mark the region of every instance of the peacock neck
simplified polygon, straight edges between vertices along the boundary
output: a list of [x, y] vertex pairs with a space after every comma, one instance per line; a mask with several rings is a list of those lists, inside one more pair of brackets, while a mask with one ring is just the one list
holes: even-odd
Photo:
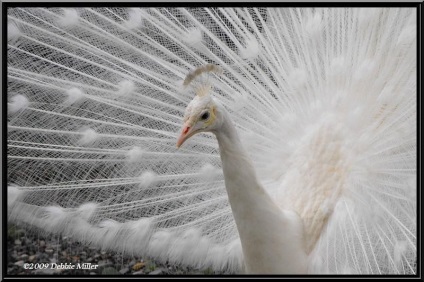
[[299, 218], [295, 215], [284, 211], [279, 208], [259, 183], [252, 163], [241, 143], [235, 127], [225, 110], [222, 114], [222, 124], [219, 130], [215, 133], [218, 140], [227, 193], [240, 238], [243, 251], [246, 273], [306, 273], [306, 256], [303, 250], [302, 242], [303, 226]]
[[[257, 200], [258, 194], [260, 195], [265, 194], [265, 190], [259, 185], [256, 177], [256, 173], [249, 157], [241, 142], [236, 129], [227, 112], [223, 111], [223, 122], [220, 130], [215, 133], [218, 141], [226, 186], [229, 199], [233, 209], [237, 206], [241, 197], [246, 201]], [[251, 184], [244, 187], [243, 183]]]

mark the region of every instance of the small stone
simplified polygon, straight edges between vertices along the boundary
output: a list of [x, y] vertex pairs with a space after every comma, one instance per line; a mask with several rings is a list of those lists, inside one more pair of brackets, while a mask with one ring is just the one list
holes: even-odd
[[22, 260], [15, 262], [14, 264], [20, 267], [22, 267], [24, 265], [24, 261]]
[[35, 260], [37, 256], [36, 255], [32, 255], [28, 257], [28, 261], [31, 262], [35, 261]]
[[122, 269], [118, 272], [121, 274], [125, 274], [129, 272], [129, 268], [127, 267]]
[[44, 247], [46, 244], [44, 240], [40, 240], [42, 241], [39, 241], [39, 245], [40, 247]]
[[141, 270], [139, 271], [131, 273], [134, 275], [138, 275], [145, 274], [143, 270]]
[[159, 275], [164, 273], [163, 269], [159, 268], [160, 269], [157, 269], [149, 273], [149, 275]]
[[97, 263], [98, 267], [99, 268], [97, 268], [99, 272], [101, 272], [105, 269], [109, 267], [112, 267], [113, 265], [113, 263], [109, 260], [101, 260]]
[[96, 275], [98, 274], [94, 272], [90, 272], [90, 275]]
[[144, 267], [145, 265], [145, 263], [143, 262], [139, 262], [135, 264], [132, 268], [133, 270], [137, 271]]
[[53, 253], [53, 249], [47, 249], [46, 248], [45, 253], [49, 254], [49, 255]]
[[20, 259], [25, 261], [26, 260], [27, 260], [29, 256], [26, 254], [22, 254], [20, 257]]
[[20, 246], [22, 243], [19, 239], [16, 239], [15, 241], [15, 245], [16, 245]]

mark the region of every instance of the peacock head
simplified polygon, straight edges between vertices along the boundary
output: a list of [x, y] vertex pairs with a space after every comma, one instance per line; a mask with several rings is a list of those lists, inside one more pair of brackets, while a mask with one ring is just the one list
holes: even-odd
[[[202, 82], [195, 88], [196, 95], [192, 101], [188, 105], [185, 111], [184, 119], [184, 123], [181, 134], [177, 142], [177, 146], [178, 148], [189, 138], [197, 133], [204, 132], [213, 132], [219, 127], [222, 122], [222, 118], [219, 112], [217, 104], [215, 103], [210, 95], [211, 85], [207, 82]], [[188, 85], [198, 77], [206, 73], [221, 73], [222, 69], [212, 63], [198, 67], [187, 75], [184, 81], [184, 86]]]
[[197, 94], [194, 98], [188, 105], [185, 111], [184, 119], [184, 123], [180, 137], [178, 138], [177, 145], [178, 148], [189, 138], [197, 133], [204, 132], [210, 132], [214, 131], [218, 127], [220, 123], [220, 119], [217, 108], [217, 105], [209, 94], [210, 89], [210, 85], [206, 85], [197, 89], [196, 94]]

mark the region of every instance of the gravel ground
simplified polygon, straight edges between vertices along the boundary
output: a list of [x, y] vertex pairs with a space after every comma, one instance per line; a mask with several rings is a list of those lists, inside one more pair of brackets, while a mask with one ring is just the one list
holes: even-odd
[[8, 230], [7, 247], [8, 251], [7, 256], [7, 275], [68, 275], [74, 276], [77, 275], [197, 275], [214, 274], [210, 270], [202, 271], [159, 263], [138, 257], [124, 257], [120, 254], [102, 251], [97, 248], [83, 245], [69, 237], [61, 237], [49, 235], [43, 236], [36, 234], [13, 225], [9, 225]]

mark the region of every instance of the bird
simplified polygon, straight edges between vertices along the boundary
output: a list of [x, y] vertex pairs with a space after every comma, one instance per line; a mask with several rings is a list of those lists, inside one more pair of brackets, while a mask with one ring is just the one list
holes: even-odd
[[[242, 145], [235, 128], [225, 108], [216, 104], [209, 95], [210, 85], [204, 85], [196, 90], [196, 97], [188, 104], [184, 117], [184, 125], [180, 136], [177, 142], [177, 147], [181, 146], [187, 139], [196, 134], [209, 131], [215, 134], [219, 144], [221, 158], [228, 198], [237, 227], [242, 247], [246, 273], [257, 274], [306, 273], [307, 267], [307, 257], [303, 243], [303, 231], [302, 221], [295, 212], [282, 210], [278, 206], [266, 192], [259, 182], [255, 174], [255, 170], [247, 154]], [[186, 81], [205, 71], [216, 69], [212, 64], [197, 69], [193, 75], [187, 76]]]
[[254, 8], [194, 8], [106, 7], [10, 7], [7, 14], [7, 220], [30, 230], [69, 236], [82, 243], [129, 256], [145, 256], [161, 262], [233, 274], [415, 274], [417, 270], [417, 121], [416, 12], [414, 8]]

